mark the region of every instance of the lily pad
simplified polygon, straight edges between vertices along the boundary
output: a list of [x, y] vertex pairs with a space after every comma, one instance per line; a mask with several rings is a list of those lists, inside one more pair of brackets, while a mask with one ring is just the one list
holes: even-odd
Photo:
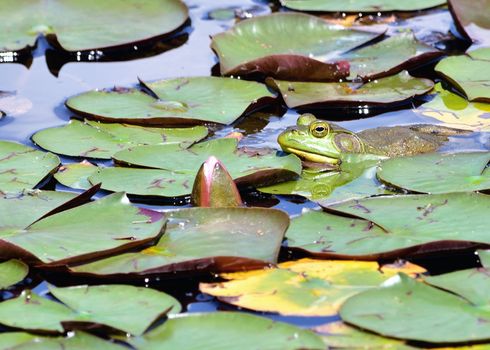
[[8, 211], [16, 213], [13, 217], [3, 220], [0, 224], [0, 244], [2, 257], [22, 256], [27, 259], [49, 265], [56, 265], [100, 257], [150, 242], [158, 237], [164, 224], [162, 213], [131, 206], [124, 193], [117, 193], [87, 204], [60, 212], [44, 218], [19, 211], [25, 208], [37, 212], [33, 204], [40, 199], [29, 200], [25, 204], [23, 199], [19, 199], [4, 197], [0, 199], [0, 207], [8, 207]]
[[8, 15], [0, 25], [0, 51], [15, 51], [34, 46], [39, 33], [49, 37], [56, 36], [56, 41], [67, 51], [77, 51], [106, 48], [144, 41], [153, 38], [172, 32], [184, 23], [188, 17], [188, 10], [184, 3], [178, 0], [139, 1], [133, 0], [121, 2], [117, 0], [109, 0], [104, 2], [75, 0], [65, 1], [56, 0], [44, 1], [40, 0], [14, 1], [1, 1], [0, 8], [0, 13]]
[[148, 288], [125, 285], [107, 285], [89, 286], [85, 285], [61, 288], [50, 287], [50, 291], [62, 304], [39, 296], [29, 291], [24, 291], [19, 297], [0, 302], [1, 323], [7, 326], [24, 329], [62, 332], [65, 328], [70, 329], [74, 322], [93, 323], [108, 326], [135, 335], [140, 335], [155, 321], [163, 315], [169, 313], [178, 313], [181, 307], [178, 301], [167, 294]]
[[480, 260], [481, 264], [485, 267], [490, 269], [490, 250], [479, 250], [478, 253]]
[[191, 78], [179, 78], [148, 83], [143, 83], [152, 95], [136, 89], [129, 89], [119, 88], [109, 91], [91, 91], [69, 98], [66, 102], [66, 106], [71, 110], [87, 117], [102, 121], [136, 124], [182, 125], [189, 124], [201, 124], [207, 122], [222, 124], [230, 124], [243, 115], [273, 100], [276, 96], [270, 92], [265, 85], [255, 82], [227, 78], [211, 77], [193, 77]]
[[129, 342], [139, 350], [166, 350], [175, 349], [198, 350], [248, 350], [252, 349], [271, 350], [277, 349], [288, 350], [298, 350], [302, 349], [321, 350], [325, 347], [320, 337], [311, 331], [281, 322], [275, 322], [266, 318], [248, 314], [235, 312], [217, 312], [215, 313], [189, 314], [184, 316], [170, 318], [162, 325], [152, 330], [141, 337], [129, 339]]
[[405, 69], [412, 69], [419, 65], [441, 56], [443, 52], [435, 49], [417, 40], [412, 32], [408, 32], [395, 35], [372, 45], [367, 46], [345, 53], [341, 57], [349, 62], [350, 66], [350, 78], [353, 79], [360, 77], [365, 81], [393, 75]]
[[376, 12], [399, 11], [413, 11], [422, 10], [442, 5], [447, 2], [444, 0], [418, 0], [407, 2], [402, 2], [395, 0], [370, 0], [352, 1], [340, 2], [333, 0], [281, 0], [282, 5], [295, 10], [306, 11], [339, 12]]
[[5, 141], [0, 141], [0, 192], [15, 192], [24, 189], [29, 189], [33, 188], [37, 185], [45, 178], [55, 171], [60, 163], [59, 159], [55, 154], [42, 152], [30, 147], [13, 142]]
[[459, 32], [471, 40], [477, 43], [486, 46], [489, 44], [490, 26], [490, 20], [488, 14], [488, 10], [490, 7], [490, 0], [484, 0], [474, 1], [468, 0], [448, 0], [449, 8], [454, 19]]
[[[424, 284], [401, 274], [398, 279], [382, 287], [366, 291], [349, 298], [341, 307], [340, 316], [346, 322], [383, 335], [397, 338], [415, 340], [434, 343], [455, 343], [485, 340], [490, 339], [490, 329], [488, 325], [490, 318], [487, 304], [474, 304], [461, 297]], [[469, 283], [465, 280], [460, 280], [460, 284]], [[484, 277], [488, 280], [488, 276]]]
[[289, 217], [285, 213], [275, 209], [255, 208], [193, 208], [168, 212], [166, 216], [168, 220], [164, 234], [156, 245], [149, 247], [138, 252], [123, 254], [83, 265], [71, 267], [72, 272], [103, 276], [129, 274], [174, 273], [180, 271], [235, 271], [241, 269], [250, 269], [262, 267], [276, 262], [282, 240], [289, 223]]
[[127, 348], [120, 345], [103, 340], [88, 333], [78, 331], [66, 337], [52, 337], [38, 336], [26, 333], [20, 332], [0, 333], [0, 350], [51, 350], [55, 349], [72, 350], [83, 350], [87, 349], [96, 350], [123, 350]]
[[13, 259], [0, 263], [0, 289], [4, 289], [21, 281], [27, 276], [29, 270], [27, 265], [22, 262], [18, 260]]
[[36, 133], [32, 136], [32, 140], [41, 147], [52, 152], [64, 155], [71, 156], [89, 158], [109, 159], [117, 152], [128, 148], [140, 145], [171, 144], [177, 145], [182, 148], [186, 148], [207, 136], [208, 132], [207, 128], [200, 126], [189, 128], [177, 128], [173, 129], [157, 128], [152, 128], [121, 124], [113, 123], [108, 124], [91, 121], [81, 122], [73, 118], [67, 125], [43, 130]]
[[341, 60], [336, 62], [340, 53], [345, 52], [365, 43], [378, 36], [378, 34], [354, 30], [332, 25], [317, 17], [298, 13], [286, 13], [282, 12], [241, 21], [228, 31], [213, 36], [211, 47], [219, 57], [221, 75], [244, 75], [257, 73], [278, 79], [291, 80], [322, 81], [337, 81], [349, 75], [349, 64]]
[[188, 149], [183, 150], [171, 145], [140, 146], [116, 153], [113, 157], [117, 163], [125, 165], [129, 164], [155, 169], [117, 168], [102, 168], [87, 179], [93, 184], [102, 183], [102, 188], [111, 191], [124, 191], [131, 194], [146, 196], [154, 196], [175, 197], [187, 195], [191, 193], [195, 177], [201, 164], [211, 156], [217, 157], [226, 167], [237, 184], [241, 186], [250, 185], [260, 186], [290, 179], [301, 172], [301, 162], [296, 156], [290, 155], [283, 157], [277, 156], [275, 150], [269, 149], [261, 149], [237, 148], [238, 140], [231, 138], [223, 138], [200, 143], [194, 145]]
[[281, 93], [286, 105], [290, 108], [316, 108], [334, 105], [345, 104], [353, 104], [357, 106], [360, 103], [371, 105], [400, 103], [411, 99], [416, 96], [423, 95], [432, 89], [434, 84], [431, 80], [411, 77], [406, 70], [397, 75], [372, 81], [367, 83], [351, 83], [347, 82], [337, 83], [305, 82], [293, 82], [274, 80], [269, 80]]
[[402, 341], [395, 339], [387, 338], [371, 333], [365, 332], [342, 322], [333, 322], [313, 328], [321, 336], [328, 348], [339, 349], [344, 349], [354, 350], [356, 349], [371, 350], [385, 349], [390, 350], [410, 350], [419, 349], [407, 345]]
[[442, 122], [447, 126], [461, 129], [479, 131], [490, 131], [490, 103], [470, 102], [464, 98], [447, 90], [443, 89], [440, 83], [435, 85], [434, 90], [437, 93], [433, 99], [414, 110], [421, 115], [437, 119]]
[[74, 163], [66, 164], [60, 167], [56, 173], [54, 174], [54, 178], [60, 183], [65, 186], [76, 189], [87, 189], [93, 186], [88, 180], [88, 177], [97, 172], [99, 168], [95, 165], [85, 160], [79, 163]]
[[329, 206], [326, 210], [356, 217], [352, 218], [319, 212], [309, 212], [293, 219], [286, 235], [289, 248], [300, 249], [313, 255], [323, 257], [372, 259], [402, 257], [445, 250], [469, 248], [476, 244], [489, 245], [490, 241], [487, 232], [490, 219], [486, 213], [490, 207], [490, 196], [471, 192], [424, 195], [407, 195], [383, 196], [349, 201]]
[[413, 274], [422, 273], [426, 270], [415, 265], [405, 264], [398, 266], [391, 266], [381, 267], [375, 262], [339, 261], [329, 261], [302, 259], [302, 260], [283, 263], [276, 268], [226, 274], [220, 276], [230, 281], [215, 283], [200, 283], [200, 291], [215, 296], [220, 300], [237, 306], [257, 311], [279, 313], [283, 315], [317, 316], [336, 315], [341, 304], [348, 298], [360, 292], [377, 286], [390, 277], [404, 271]]
[[458, 89], [463, 92], [470, 101], [490, 102], [490, 86], [487, 85], [490, 78], [490, 48], [483, 48], [467, 53], [467, 55], [448, 57], [442, 60], [436, 65], [435, 70], [454, 85]]
[[455, 192], [478, 191], [490, 189], [490, 170], [486, 167], [490, 160], [490, 152], [474, 152], [470, 153], [440, 154], [432, 153], [408, 157], [392, 158], [382, 163], [378, 169], [377, 175], [380, 180], [391, 186], [415, 192], [424, 193], [440, 193]]

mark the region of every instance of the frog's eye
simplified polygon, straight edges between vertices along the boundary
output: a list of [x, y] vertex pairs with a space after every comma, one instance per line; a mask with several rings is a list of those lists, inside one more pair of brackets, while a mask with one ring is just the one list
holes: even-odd
[[308, 126], [315, 121], [316, 121], [316, 117], [313, 114], [309, 113], [305, 113], [298, 117], [296, 124], [299, 126]]
[[322, 138], [329, 134], [330, 130], [330, 127], [328, 123], [321, 121], [317, 121], [319, 122], [315, 122], [310, 125], [310, 132], [313, 136], [318, 138]]

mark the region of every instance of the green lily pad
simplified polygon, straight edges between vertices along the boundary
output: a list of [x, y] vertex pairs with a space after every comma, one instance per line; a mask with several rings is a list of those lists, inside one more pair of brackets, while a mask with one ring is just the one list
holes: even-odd
[[124, 191], [131, 194], [145, 196], [153, 196], [174, 197], [190, 195], [195, 178], [201, 164], [211, 156], [217, 157], [226, 167], [237, 184], [242, 186], [249, 185], [264, 185], [292, 178], [301, 172], [301, 162], [296, 156], [290, 155], [283, 157], [277, 156], [275, 150], [269, 149], [261, 149], [237, 148], [237, 140], [232, 138], [223, 138], [200, 143], [194, 145], [188, 149], [176, 149], [173, 145], [140, 146], [116, 153], [113, 158], [118, 163], [140, 166], [154, 169], [125, 168], [121, 167], [109, 168], [102, 168], [88, 178], [91, 184], [102, 183], [102, 188], [111, 191]]
[[60, 163], [59, 159], [55, 154], [42, 152], [30, 147], [13, 142], [5, 141], [0, 141], [0, 192], [15, 192], [24, 189], [29, 189], [33, 188], [54, 171]]
[[70, 329], [74, 322], [92, 323], [104, 325], [135, 335], [140, 335], [155, 321], [164, 314], [171, 313], [178, 313], [181, 309], [179, 302], [167, 294], [148, 288], [125, 285], [105, 285], [89, 286], [85, 285], [61, 288], [50, 287], [50, 291], [62, 304], [39, 296], [29, 291], [24, 291], [19, 297], [0, 302], [1, 323], [8, 326], [23, 329], [62, 332], [65, 328]]
[[293, 82], [273, 80], [269, 80], [280, 92], [286, 104], [290, 108], [304, 107], [315, 108], [333, 105], [337, 106], [340, 104], [355, 104], [356, 106], [360, 103], [372, 105], [400, 103], [411, 99], [416, 96], [423, 95], [432, 89], [434, 84], [431, 80], [411, 77], [406, 70], [397, 75], [372, 81], [364, 84], [344, 82], [340, 83], [302, 82]]
[[129, 342], [139, 350], [166, 350], [175, 349], [198, 350], [248, 350], [252, 349], [271, 350], [277, 349], [290, 350], [308, 349], [313, 350], [323, 350], [325, 346], [320, 337], [311, 331], [288, 324], [274, 321], [258, 316], [235, 312], [217, 312], [213, 313], [191, 314], [184, 316], [171, 318], [162, 325], [152, 330], [141, 337], [129, 339]]
[[483, 46], [488, 46], [489, 42], [490, 28], [490, 20], [488, 14], [488, 10], [490, 7], [490, 0], [484, 0], [475, 1], [467, 0], [448, 0], [449, 8], [454, 19], [459, 32], [464, 35], [469, 39]]
[[139, 1], [133, 0], [121, 2], [117, 0], [110, 0], [102, 2], [74, 0], [66, 1], [52, 0], [48, 1], [36, 0], [20, 1], [2, 1], [0, 5], [0, 13], [4, 14], [5, 19], [0, 25], [0, 51], [15, 51], [34, 46], [39, 33], [49, 37], [56, 36], [56, 41], [67, 51], [78, 51], [113, 47], [143, 41], [169, 33], [181, 26], [188, 19], [188, 10], [184, 3], [178, 0]]
[[168, 212], [166, 217], [168, 220], [165, 232], [157, 244], [137, 252], [123, 254], [96, 261], [88, 264], [71, 267], [71, 272], [95, 275], [106, 275], [165, 273], [174, 273], [180, 271], [232, 271], [262, 267], [276, 262], [282, 240], [290, 220], [286, 214], [278, 210], [259, 208], [193, 208]]
[[339, 2], [334, 0], [281, 0], [282, 5], [295, 10], [306, 11], [339, 12], [376, 12], [399, 11], [414, 11], [426, 9], [442, 5], [447, 2], [444, 0], [418, 0], [407, 2], [402, 2], [395, 0], [368, 0]]
[[54, 178], [60, 183], [65, 186], [76, 189], [89, 189], [93, 185], [88, 181], [88, 177], [92, 175], [97, 172], [99, 168], [95, 165], [85, 160], [79, 163], [74, 163], [66, 164], [60, 167], [56, 173], [54, 174]]
[[219, 275], [228, 281], [217, 283], [201, 283], [199, 287], [201, 291], [216, 297], [220, 300], [240, 307], [263, 312], [273, 312], [285, 315], [310, 316], [319, 316], [336, 315], [340, 306], [347, 298], [360, 292], [378, 286], [384, 281], [400, 272], [406, 272], [414, 275], [425, 272], [423, 268], [408, 263], [397, 266], [388, 265], [382, 268], [375, 262], [345, 261], [331, 261], [307, 259], [303, 259], [296, 261], [291, 261], [280, 264], [276, 268], [224, 274]]
[[490, 102], [490, 86], [487, 85], [490, 78], [490, 48], [484, 48], [470, 52], [466, 55], [448, 57], [442, 60], [436, 65], [435, 70], [454, 85], [458, 89], [463, 92], [470, 101]]
[[490, 268], [490, 250], [478, 250], [478, 254], [482, 265], [487, 268]]
[[357, 258], [370, 259], [402, 257], [439, 251], [472, 247], [476, 243], [488, 245], [490, 240], [486, 232], [490, 219], [486, 213], [490, 207], [490, 197], [481, 193], [455, 193], [424, 195], [408, 195], [384, 196], [354, 200], [328, 206], [326, 210], [346, 215], [352, 215], [354, 218], [319, 212], [308, 212], [293, 220], [286, 234], [289, 248], [300, 249], [318, 257]]
[[314, 329], [322, 338], [329, 349], [344, 349], [355, 350], [359, 349], [366, 350], [376, 350], [380, 349], [393, 350], [410, 350], [419, 349], [407, 345], [402, 341], [395, 339], [387, 338], [371, 333], [365, 332], [342, 322], [332, 322], [327, 324], [315, 327]]
[[415, 192], [424, 193], [441, 193], [454, 192], [477, 191], [490, 189], [490, 170], [486, 167], [490, 160], [490, 152], [474, 152], [470, 153], [440, 154], [432, 153], [408, 157], [393, 158], [386, 161], [381, 164], [378, 170], [377, 175], [380, 180], [391, 186]]
[[243, 75], [257, 73], [278, 79], [291, 80], [322, 81], [336, 81], [349, 75], [349, 64], [343, 61], [335, 62], [339, 54], [366, 43], [380, 34], [352, 30], [329, 24], [325, 21], [315, 16], [297, 13], [286, 13], [282, 12], [253, 18], [239, 22], [230, 30], [213, 36], [211, 47], [219, 57], [221, 75]]
[[88, 349], [93, 350], [122, 350], [127, 349], [127, 347], [103, 340], [88, 333], [78, 331], [66, 337], [51, 337], [37, 336], [22, 332], [0, 333], [0, 350], [51, 350], [55, 349], [72, 350], [84, 350]]
[[435, 97], [430, 101], [417, 108], [415, 111], [424, 116], [433, 118], [444, 123], [445, 126], [468, 130], [481, 131], [490, 131], [490, 104], [477, 102], [469, 102], [464, 98], [447, 90], [443, 89], [440, 83], [434, 86]]
[[[391, 337], [435, 343], [455, 343], [485, 340], [490, 339], [490, 329], [487, 325], [490, 321], [489, 304], [474, 304], [461, 297], [427, 285], [401, 274], [398, 279], [382, 287], [363, 292], [348, 299], [341, 308], [340, 313], [342, 320], [349, 323], [367, 330]], [[467, 279], [459, 280], [459, 284], [467, 284]], [[488, 276], [485, 277], [487, 286]]]
[[4, 289], [21, 281], [27, 276], [29, 269], [27, 265], [22, 262], [18, 260], [13, 259], [0, 263], [0, 289]]
[[118, 88], [111, 91], [91, 91], [69, 98], [66, 102], [66, 106], [71, 110], [87, 117], [102, 121], [136, 124], [159, 124], [172, 125], [201, 124], [207, 122], [222, 124], [230, 124], [244, 114], [273, 100], [276, 96], [270, 92], [265, 85], [255, 82], [235, 79], [214, 77], [193, 77], [191, 78], [179, 78], [148, 83], [143, 83], [155, 97], [136, 89], [125, 89]]
[[81, 122], [73, 118], [67, 125], [43, 130], [36, 133], [32, 136], [32, 140], [41, 147], [52, 152], [64, 155], [71, 156], [89, 158], [110, 159], [112, 155], [122, 150], [139, 145], [172, 144], [180, 146], [182, 148], [186, 148], [207, 136], [208, 132], [207, 128], [202, 126], [198, 126], [191, 128], [178, 128], [174, 129], [152, 128], [121, 124], [113, 123], [108, 124], [91, 121]]
[[350, 79], [361, 77], [364, 81], [393, 75], [405, 69], [410, 69], [443, 55], [442, 51], [437, 50], [417, 40], [412, 32], [408, 32], [395, 35], [377, 43], [348, 52], [342, 55], [342, 58], [347, 60], [350, 65]]
[[[117, 193], [87, 204], [70, 209], [42, 218], [46, 211], [44, 205], [42, 209], [35, 208], [36, 204], [42, 200], [43, 196], [28, 198], [26, 202], [24, 196], [20, 199], [6, 197], [0, 198], [0, 207], [8, 207], [7, 212], [15, 213], [13, 217], [0, 221], [0, 249], [3, 257], [21, 256], [33, 261], [54, 265], [100, 257], [150, 242], [158, 237], [164, 224], [162, 213], [131, 206], [124, 193]], [[28, 212], [32, 209], [37, 215]], [[27, 212], [19, 211], [27, 208]]]

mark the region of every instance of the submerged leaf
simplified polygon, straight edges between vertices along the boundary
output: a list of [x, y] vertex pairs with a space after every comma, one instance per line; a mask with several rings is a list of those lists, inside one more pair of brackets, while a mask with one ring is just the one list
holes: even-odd
[[372, 81], [364, 84], [360, 83], [351, 83], [347, 82], [339, 83], [292, 82], [273, 80], [269, 81], [280, 91], [285, 102], [289, 108], [306, 107], [315, 108], [333, 105], [337, 106], [340, 104], [353, 104], [357, 106], [359, 103], [371, 105], [374, 104], [390, 104], [404, 102], [416, 96], [424, 94], [432, 89], [434, 84], [431, 80], [411, 77], [405, 70], [397, 75]]
[[[349, 298], [341, 307], [340, 316], [344, 321], [367, 330], [391, 337], [437, 343], [458, 343], [490, 339], [490, 314], [488, 310], [489, 304], [474, 304], [461, 297], [424, 284], [401, 274], [397, 280], [382, 287], [366, 291]], [[474, 283], [464, 278], [458, 284]]]
[[164, 314], [180, 312], [181, 307], [177, 300], [166, 294], [152, 289], [125, 285], [107, 285], [89, 286], [85, 285], [61, 288], [50, 287], [50, 292], [65, 305], [43, 298], [29, 291], [24, 291], [19, 297], [0, 302], [0, 323], [12, 327], [33, 330], [54, 331], [61, 332], [66, 328], [62, 323], [68, 324], [67, 329], [76, 322], [101, 324], [136, 335], [140, 335], [155, 321]]
[[91, 91], [69, 98], [66, 102], [66, 106], [73, 111], [87, 117], [102, 121], [152, 125], [172, 125], [201, 124], [207, 122], [222, 124], [229, 124], [250, 111], [272, 101], [275, 97], [264, 84], [244, 80], [215, 77], [189, 77], [157, 81], [150, 83], [142, 83], [153, 94], [151, 95], [136, 89], [117, 89], [110, 91]]
[[416, 11], [438, 6], [445, 4], [446, 0], [413, 0], [409, 2], [401, 2], [397, 0], [362, 0], [341, 2], [334, 0], [281, 0], [282, 5], [295, 10], [308, 11], [337, 12], [374, 12], [397, 11]]
[[292, 325], [280, 322], [276, 322], [259, 316], [235, 312], [216, 312], [214, 313], [190, 314], [183, 316], [171, 318], [162, 325], [152, 330], [141, 337], [129, 339], [129, 342], [139, 350], [168, 350], [175, 349], [198, 350], [248, 350], [252, 349], [271, 350], [279, 349], [284, 350], [299, 350], [303, 349], [316, 350], [323, 350], [325, 346], [319, 336], [309, 330], [302, 329]]
[[444, 123], [444, 125], [461, 129], [479, 131], [490, 131], [490, 103], [470, 102], [464, 98], [447, 90], [443, 89], [440, 83], [435, 85], [434, 92], [437, 93], [432, 100], [424, 104], [415, 110], [418, 114], [436, 119]]
[[172, 211], [167, 214], [168, 221], [165, 232], [157, 244], [137, 252], [123, 254], [84, 265], [71, 267], [72, 272], [94, 275], [115, 275], [134, 274], [141, 275], [155, 273], [173, 273], [181, 271], [232, 271], [262, 267], [276, 262], [282, 240], [290, 220], [286, 214], [278, 210], [258, 208], [192, 208]]
[[78, 0], [51, 0], [47, 1], [37, 0], [5, 0], [0, 3], [0, 13], [5, 14], [4, 19], [0, 24], [0, 51], [15, 51], [34, 46], [40, 33], [49, 37], [56, 34], [56, 40], [66, 51], [78, 51], [113, 47], [148, 40], [171, 32], [183, 24], [188, 19], [188, 10], [184, 3], [179, 0], [162, 0], [152, 1], [128, 0], [122, 2], [118, 0], [107, 0], [103, 2]]
[[425, 270], [415, 265], [407, 264], [396, 266], [379, 267], [376, 262], [336, 261], [329, 261], [302, 259], [302, 260], [283, 263], [276, 268], [226, 274], [220, 276], [230, 281], [218, 283], [200, 283], [200, 291], [215, 296], [220, 300], [244, 308], [265, 312], [275, 312], [285, 315], [318, 316], [335, 315], [341, 305], [347, 298], [360, 292], [377, 286], [390, 277], [400, 272], [415, 274], [425, 272]]
[[409, 195], [385, 196], [348, 201], [329, 206], [325, 209], [344, 215], [353, 215], [354, 219], [329, 213], [309, 212], [293, 219], [287, 234], [289, 248], [304, 250], [315, 256], [328, 257], [373, 259], [401, 257], [444, 250], [467, 248], [479, 244], [490, 245], [487, 229], [490, 224], [490, 218], [486, 213], [490, 208], [490, 197], [482, 194], [464, 192], [427, 195]]
[[59, 159], [55, 154], [42, 152], [30, 147], [13, 142], [5, 141], [0, 141], [0, 192], [15, 192], [20, 190], [33, 188], [54, 171], [60, 163]]
[[478, 191], [490, 189], [490, 170], [486, 167], [490, 160], [490, 152], [475, 152], [473, 153], [463, 153], [445, 154], [431, 153], [408, 157], [393, 158], [385, 161], [380, 166], [377, 173], [378, 178], [389, 185], [410, 191], [425, 193], [438, 193], [457, 192]]
[[13, 218], [5, 218], [0, 221], [0, 244], [2, 257], [21, 256], [34, 261], [55, 265], [98, 257], [147, 243], [155, 239], [160, 233], [164, 224], [162, 213], [131, 206], [124, 193], [117, 193], [87, 204], [60, 212], [41, 219], [37, 216], [18, 211], [25, 208], [36, 213], [35, 203], [41, 200], [31, 200], [25, 203], [23, 198], [19, 199], [4, 197], [0, 199], [0, 207], [8, 207], [10, 211], [16, 213]]
[[12, 259], [4, 262], [0, 263], [0, 289], [4, 289], [21, 281], [27, 276], [29, 269], [27, 265], [20, 261]]
[[449, 80], [457, 88], [465, 94], [469, 101], [490, 102], [490, 87], [488, 83], [490, 80], [490, 48], [484, 48], [470, 52], [466, 55], [448, 57], [442, 60], [436, 65], [435, 70], [445, 78]]
[[329, 24], [325, 21], [317, 17], [298, 13], [288, 13], [280, 12], [271, 15], [258, 17], [242, 21], [235, 25], [231, 30], [213, 36], [211, 47], [219, 57], [221, 75], [244, 75], [254, 73], [258, 73], [278, 79], [291, 80], [324, 81], [333, 81], [346, 77], [349, 73], [349, 64], [344, 61], [335, 62], [339, 54], [361, 45], [378, 36], [378, 34], [347, 29]]
[[160, 128], [153, 128], [113, 123], [108, 124], [91, 121], [82, 122], [72, 118], [69, 124], [64, 126], [45, 129], [34, 134], [32, 138], [37, 145], [55, 153], [70, 156], [90, 158], [109, 159], [117, 152], [135, 146], [142, 145], [171, 144], [185, 148], [207, 136], [208, 130], [202, 126], [198, 126], [191, 128], [176, 128], [172, 129]]

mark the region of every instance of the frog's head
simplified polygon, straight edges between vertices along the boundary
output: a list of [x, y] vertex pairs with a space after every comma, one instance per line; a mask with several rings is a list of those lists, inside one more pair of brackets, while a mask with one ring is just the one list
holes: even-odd
[[278, 138], [278, 143], [285, 152], [292, 153], [307, 161], [318, 163], [339, 164], [342, 153], [365, 153], [364, 145], [357, 135], [347, 130], [342, 129], [325, 121], [316, 119], [312, 114], [303, 114], [297, 120], [296, 126], [290, 127], [281, 133]]

